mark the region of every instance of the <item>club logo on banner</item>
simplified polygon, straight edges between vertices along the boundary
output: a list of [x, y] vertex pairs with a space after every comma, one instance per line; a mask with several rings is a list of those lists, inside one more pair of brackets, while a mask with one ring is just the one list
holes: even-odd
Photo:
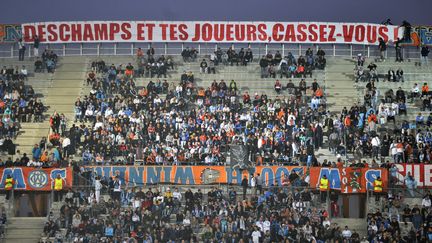
[[35, 171], [31, 171], [28, 176], [28, 182], [31, 187], [35, 189], [40, 189], [44, 187], [48, 184], [48, 177], [47, 173], [42, 170], [33, 170]]

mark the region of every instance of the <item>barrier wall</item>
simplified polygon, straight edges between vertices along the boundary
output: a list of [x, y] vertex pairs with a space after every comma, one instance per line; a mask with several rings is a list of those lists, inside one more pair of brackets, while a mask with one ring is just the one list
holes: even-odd
[[274, 166], [258, 166], [250, 170], [246, 170], [234, 169], [230, 167], [218, 166], [87, 166], [83, 169], [91, 171], [103, 177], [109, 177], [118, 176], [125, 184], [132, 185], [157, 184], [160, 183], [190, 185], [217, 184], [235, 184], [240, 185], [245, 175], [249, 179], [251, 174], [260, 173], [264, 181], [265, 186], [277, 185], [281, 186], [285, 176], [297, 171], [307, 181], [311, 188], [318, 188], [320, 178], [325, 174], [329, 180], [331, 189], [339, 190], [343, 193], [361, 193], [366, 192], [366, 188], [372, 189], [373, 181], [379, 176], [383, 179], [384, 187], [387, 187], [387, 171], [383, 169], [353, 168], [330, 168], [318, 167], [286, 166], [282, 167]]

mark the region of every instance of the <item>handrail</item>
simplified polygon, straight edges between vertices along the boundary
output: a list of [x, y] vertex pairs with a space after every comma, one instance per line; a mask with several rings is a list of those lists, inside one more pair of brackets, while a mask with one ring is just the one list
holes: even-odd
[[[79, 43], [79, 47], [70, 46], [67, 44], [48, 44], [41, 43], [41, 48], [48, 48], [54, 51], [60, 56], [104, 56], [108, 55], [123, 56], [129, 56], [135, 52], [135, 48], [142, 47], [149, 43], [132, 43], [127, 47], [121, 47], [116, 43], [111, 47], [105, 47], [103, 43]], [[377, 58], [381, 55], [375, 45], [335, 44], [318, 44], [322, 49], [326, 51], [326, 56], [334, 56], [353, 57], [360, 53], [369, 58]], [[280, 50], [289, 51], [297, 55], [302, 54], [312, 44], [305, 44], [271, 43], [269, 44], [259, 43], [249, 45], [254, 53], [255, 57], [261, 56], [269, 51]], [[181, 43], [151, 43], [155, 49], [157, 54], [172, 55], [180, 56], [182, 50]], [[190, 43], [190, 46], [200, 47], [200, 54], [208, 55], [214, 51], [215, 47], [226, 46], [226, 44], [216, 43], [207, 44], [201, 43]], [[418, 47], [404, 46], [403, 51], [404, 59], [420, 59]], [[13, 43], [4, 43], [12, 47], [5, 51], [0, 51], [0, 58], [16, 58], [18, 53], [18, 47]], [[387, 58], [395, 58], [395, 52], [392, 48], [388, 48], [387, 52]], [[32, 57], [33, 53], [29, 47], [29, 54], [25, 57]], [[364, 47], [359, 49], [352, 47], [354, 46]]]

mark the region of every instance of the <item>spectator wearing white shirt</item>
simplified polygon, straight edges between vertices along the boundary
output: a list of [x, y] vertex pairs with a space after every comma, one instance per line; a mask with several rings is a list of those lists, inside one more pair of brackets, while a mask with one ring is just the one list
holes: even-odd
[[173, 198], [178, 200], [180, 202], [182, 198], [182, 196], [177, 187], [173, 193]]
[[252, 190], [252, 194], [255, 195], [256, 195], [256, 179], [252, 174], [251, 177], [250, 183]]
[[264, 229], [263, 231], [264, 233], [270, 231], [270, 228], [271, 224], [269, 220], [267, 218], [263, 223], [263, 229]]
[[69, 137], [65, 137], [62, 142], [62, 146], [64, 153], [64, 157], [67, 158], [70, 154], [69, 149], [70, 151], [70, 147], [69, 147], [71, 143], [70, 139]]
[[413, 102], [414, 98], [415, 98], [419, 97], [420, 93], [420, 90], [417, 83], [416, 82], [411, 90], [411, 102]]
[[425, 195], [427, 196], [423, 197], [422, 202], [422, 206], [426, 208], [432, 207], [431, 206], [431, 202], [430, 195]]
[[255, 229], [252, 233], [251, 235], [252, 237], [252, 242], [255, 243], [259, 243], [260, 241], [261, 236], [262, 236], [260, 231], [259, 228], [260, 227], [255, 227]]
[[95, 199], [98, 204], [100, 200], [100, 192], [102, 188], [102, 184], [99, 176], [98, 175], [95, 179]]
[[374, 136], [376, 137], [373, 137], [371, 141], [372, 147], [372, 157], [374, 157], [378, 158], [380, 155], [380, 149], [379, 149], [381, 145], [381, 142], [378, 136]]
[[42, 166], [42, 162], [40, 162], [31, 160], [27, 163], [27, 167], [40, 167]]
[[255, 224], [259, 229], [261, 232], [264, 232], [264, 220], [262, 216], [261, 215], [259, 222], [258, 220]]
[[353, 233], [349, 230], [348, 226], [345, 226], [345, 228], [342, 232], [342, 234], [343, 238], [347, 239], [351, 238], [352, 234]]
[[329, 220], [327, 216], [323, 221], [322, 225], [325, 227], [329, 227], [331, 224], [330, 220]]
[[25, 66], [23, 65], [20, 71], [20, 78], [23, 79], [28, 80], [28, 72]]

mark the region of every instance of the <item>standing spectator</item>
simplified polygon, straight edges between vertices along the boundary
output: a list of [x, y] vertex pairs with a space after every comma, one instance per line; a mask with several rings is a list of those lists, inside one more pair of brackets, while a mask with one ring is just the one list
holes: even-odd
[[34, 37], [33, 50], [34, 48], [34, 56], [37, 57], [39, 56], [39, 51], [38, 51], [40, 43], [40, 40], [38, 36], [36, 34]]
[[252, 195], [256, 196], [254, 195], [256, 195], [257, 187], [256, 178], [252, 175], [251, 174], [251, 178], [250, 182], [252, 191]]
[[243, 189], [243, 200], [247, 199], [246, 198], [247, 189], [249, 185], [249, 184], [246, 174], [242, 180], [241, 185]]
[[380, 148], [379, 150], [381, 143], [381, 142], [377, 134], [374, 138], [373, 137], [371, 141], [372, 147], [372, 156], [373, 158], [377, 158], [378, 160], [380, 153]]
[[380, 51], [380, 55], [381, 61], [385, 61], [385, 55], [386, 49], [387, 47], [385, 42], [383, 38], [379, 38], [379, 45], [378, 47]]
[[102, 188], [102, 185], [101, 180], [99, 176], [98, 175], [95, 179], [95, 197], [96, 203], [99, 203], [100, 199], [100, 192]]
[[381, 179], [382, 178], [378, 176], [375, 180], [373, 184], [374, 187], [375, 201], [378, 202], [380, 201], [380, 194], [382, 193], [383, 187], [383, 183]]
[[261, 68], [261, 78], [266, 78], [268, 75], [267, 68], [269, 64], [269, 63], [266, 57], [264, 56], [263, 56], [259, 63], [259, 64]]
[[57, 202], [61, 202], [62, 200], [63, 181], [60, 174], [57, 174], [57, 176], [54, 181], [54, 187], [53, 185], [54, 193], [54, 201]]
[[4, 184], [4, 188], [6, 191], [6, 200], [9, 200], [11, 193], [12, 190], [14, 186], [15, 181], [14, 183], [14, 181], [10, 174], [8, 174], [6, 179], [4, 183], [6, 184]]
[[152, 47], [151, 47], [147, 50], [147, 54], [150, 58], [150, 56], [153, 57], [155, 53], [155, 49]]
[[136, 54], [138, 62], [142, 62], [142, 61], [144, 57], [144, 53], [142, 49], [140, 48], [138, 48]]
[[395, 46], [396, 58], [396, 62], [403, 62], [402, 49], [402, 48], [400, 45], [401, 40], [400, 39], [399, 36], [395, 42]]
[[329, 180], [328, 180], [326, 175], [322, 175], [324, 176], [320, 179], [320, 186], [319, 186], [321, 197], [321, 203], [325, 203], [326, 201], [327, 196], [327, 192], [329, 188]]
[[417, 186], [417, 182], [411, 174], [409, 171], [408, 174], [405, 179], [405, 184], [411, 197], [414, 197], [415, 193], [414, 195], [414, 190]]
[[18, 41], [19, 55], [19, 61], [24, 61], [25, 50], [26, 48], [23, 42], [22, 38], [21, 37]]
[[422, 45], [421, 54], [421, 65], [426, 65], [427, 67], [428, 63], [428, 55], [430, 51], [428, 47], [425, 44], [423, 47]]
[[118, 176], [116, 176], [114, 181], [113, 184], [113, 199], [116, 201], [121, 202], [121, 181], [120, 181]]
[[263, 181], [259, 173], [256, 175], [256, 176], [257, 191], [259, 191], [259, 194], [262, 194], [262, 191]]

